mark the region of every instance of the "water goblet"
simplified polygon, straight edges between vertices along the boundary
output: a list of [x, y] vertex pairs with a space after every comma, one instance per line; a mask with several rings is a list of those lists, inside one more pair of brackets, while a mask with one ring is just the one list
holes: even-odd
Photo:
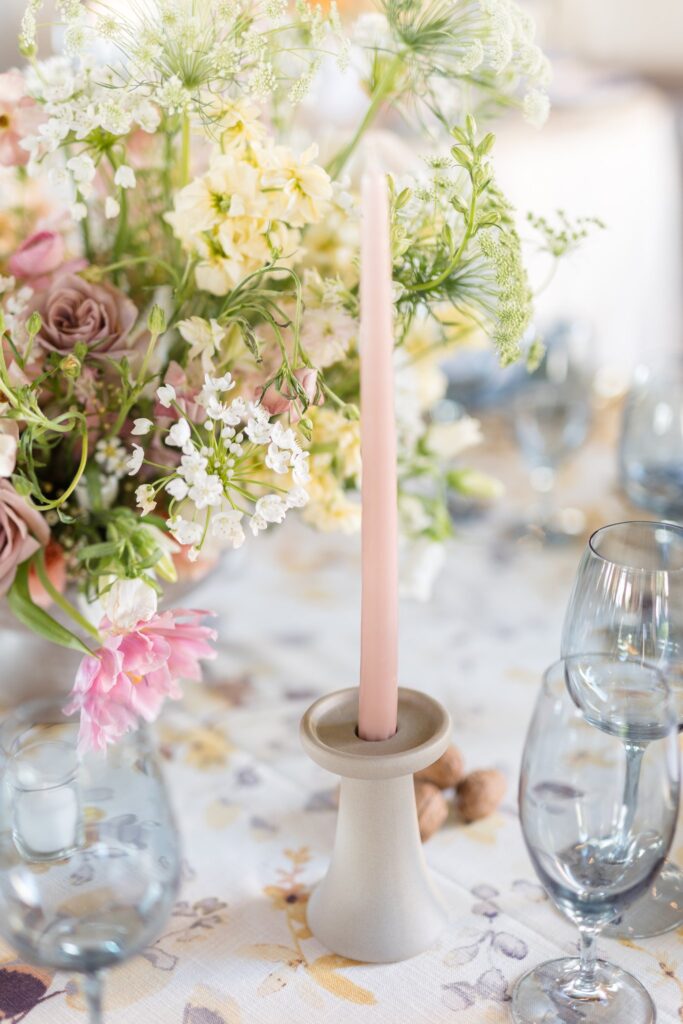
[[[537, 874], [551, 900], [580, 930], [580, 956], [551, 960], [529, 971], [516, 985], [511, 1002], [515, 1024], [586, 1021], [597, 1024], [653, 1024], [657, 1015], [651, 998], [638, 980], [617, 966], [596, 957], [596, 938], [605, 925], [647, 889], [663, 862], [673, 838], [679, 802], [679, 766], [675, 712], [666, 678], [654, 667], [605, 655], [587, 655], [558, 662], [546, 672], [525, 743], [519, 790], [520, 819], [526, 845]], [[636, 788], [626, 787], [628, 748], [633, 745], [642, 751]]]
[[151, 741], [144, 726], [129, 734], [106, 752], [77, 757], [78, 720], [64, 716], [61, 701], [37, 701], [25, 705], [6, 719], [0, 727], [0, 932], [23, 959], [39, 966], [81, 973], [91, 1024], [102, 1021], [102, 975], [106, 968], [124, 962], [157, 938], [174, 904], [179, 885], [180, 857], [178, 836]]
[[[561, 649], [563, 657], [594, 651], [657, 665], [665, 672], [677, 710], [679, 727], [683, 727], [683, 528], [674, 524], [644, 521], [608, 525], [595, 532], [588, 542], [577, 571], [564, 621]], [[610, 934], [635, 938], [651, 936], [680, 927], [683, 923], [683, 872], [672, 863], [667, 863], [646, 895], [630, 908], [623, 917], [608, 928]], [[637, 756], [634, 752], [632, 760], [633, 773], [637, 772]]]
[[579, 532], [583, 525], [583, 516], [576, 510], [558, 510], [554, 498], [554, 489], [557, 470], [562, 463], [584, 443], [588, 431], [591, 412], [591, 382], [590, 363], [587, 353], [587, 334], [576, 326], [567, 325], [548, 340], [548, 347], [541, 363], [515, 395], [512, 408], [515, 433], [523, 456], [530, 469], [531, 483], [538, 495], [538, 507], [521, 533], [532, 531], [550, 543], [566, 540]]
[[619, 464], [621, 483], [631, 501], [661, 517], [677, 520], [683, 518], [683, 365], [679, 359], [674, 358], [651, 366], [640, 365], [636, 370], [633, 382], [625, 403], [619, 445]]

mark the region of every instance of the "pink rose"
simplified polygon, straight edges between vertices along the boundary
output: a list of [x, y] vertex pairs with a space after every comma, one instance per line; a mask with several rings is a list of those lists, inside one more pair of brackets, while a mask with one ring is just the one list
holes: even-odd
[[0, 480], [0, 597], [5, 595], [13, 583], [18, 565], [33, 555], [39, 547], [47, 545], [50, 538], [50, 530], [42, 516], [21, 496], [7, 480]]
[[50, 286], [54, 274], [76, 273], [87, 266], [85, 259], [73, 259], [64, 263], [65, 247], [62, 235], [52, 230], [41, 230], [28, 237], [10, 257], [8, 266], [11, 274], [16, 278], [27, 281], [35, 291], [46, 289]]
[[38, 296], [37, 309], [42, 318], [42, 327], [36, 339], [43, 349], [65, 355], [69, 354], [78, 342], [85, 344], [92, 354], [113, 357], [120, 357], [130, 353], [131, 347], [128, 343], [129, 334], [137, 318], [137, 308], [126, 295], [108, 283], [95, 284], [72, 274], [57, 277], [50, 287]]
[[24, 137], [35, 133], [38, 126], [44, 118], [41, 109], [26, 93], [23, 76], [16, 69], [0, 75], [0, 165], [15, 166], [27, 164], [29, 153], [19, 145]]
[[[273, 383], [262, 393], [261, 404], [273, 417], [289, 411], [291, 422], [296, 423], [302, 418], [302, 403], [299, 397], [278, 391]], [[310, 404], [315, 404], [318, 392], [318, 373], [316, 369], [304, 367], [296, 370], [294, 375], [301, 385]]]

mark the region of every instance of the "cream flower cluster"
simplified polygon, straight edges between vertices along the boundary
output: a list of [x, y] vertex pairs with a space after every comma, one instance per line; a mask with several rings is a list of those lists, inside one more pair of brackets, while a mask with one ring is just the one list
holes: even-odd
[[195, 272], [198, 287], [215, 295], [225, 295], [249, 274], [279, 259], [287, 260], [298, 251], [302, 228], [322, 220], [332, 193], [331, 181], [325, 171], [314, 163], [318, 149], [314, 144], [297, 158], [289, 148], [264, 140], [245, 141], [249, 134], [246, 129], [228, 141], [226, 151], [216, 153], [211, 160], [208, 170], [177, 193], [173, 211], [165, 215], [186, 251], [196, 255], [198, 262]]
[[[249, 513], [249, 525], [254, 536], [267, 529], [270, 524], [283, 522], [289, 509], [302, 507], [309, 501], [306, 486], [310, 482], [309, 453], [302, 449], [293, 430], [273, 421], [264, 407], [239, 396], [228, 401], [227, 395], [236, 386], [229, 372], [217, 379], [207, 373], [196, 403], [205, 418], [203, 423], [191, 422], [182, 412], [174, 387], [167, 384], [157, 388], [157, 398], [162, 407], [175, 410], [181, 416], [165, 431], [164, 444], [178, 453], [178, 465], [152, 482], [143, 483], [136, 490], [137, 502], [143, 516], [153, 512], [159, 491], [164, 490], [170, 499], [168, 529], [178, 543], [190, 548], [188, 558], [195, 560], [208, 535], [216, 542], [237, 548], [245, 542], [243, 519]], [[127, 467], [130, 475], [136, 475], [146, 463], [144, 448], [135, 443]], [[138, 419], [133, 430], [135, 436], [150, 435], [156, 428], [149, 419]]]

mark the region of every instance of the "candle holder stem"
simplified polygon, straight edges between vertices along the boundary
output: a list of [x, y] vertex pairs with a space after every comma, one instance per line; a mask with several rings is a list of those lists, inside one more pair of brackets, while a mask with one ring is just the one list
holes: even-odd
[[335, 844], [329, 870], [310, 898], [307, 923], [316, 937], [331, 951], [355, 960], [370, 962], [394, 962], [412, 957], [433, 945], [446, 924], [446, 911], [428, 871], [419, 834], [412, 774], [436, 760], [446, 748], [450, 737], [450, 718], [443, 707], [425, 694], [403, 688], [399, 690], [398, 732], [387, 741], [363, 741], [356, 735], [357, 689], [339, 691], [316, 702], [304, 716], [301, 730], [303, 746], [316, 762], [342, 776]]

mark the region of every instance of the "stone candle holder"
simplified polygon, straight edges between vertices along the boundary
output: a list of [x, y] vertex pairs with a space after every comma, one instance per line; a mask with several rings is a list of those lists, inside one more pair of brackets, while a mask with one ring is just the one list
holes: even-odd
[[316, 701], [302, 717], [301, 738], [304, 749], [317, 764], [342, 777], [335, 845], [328, 873], [312, 893], [308, 906], [308, 924], [315, 937], [332, 952], [359, 961], [383, 963], [405, 960], [433, 946], [446, 924], [446, 912], [427, 868], [419, 833], [412, 774], [434, 762], [446, 750], [451, 734], [450, 715], [437, 701], [423, 693], [407, 688], [399, 688], [397, 734], [385, 741], [364, 741], [357, 734], [358, 688], [337, 691]]

